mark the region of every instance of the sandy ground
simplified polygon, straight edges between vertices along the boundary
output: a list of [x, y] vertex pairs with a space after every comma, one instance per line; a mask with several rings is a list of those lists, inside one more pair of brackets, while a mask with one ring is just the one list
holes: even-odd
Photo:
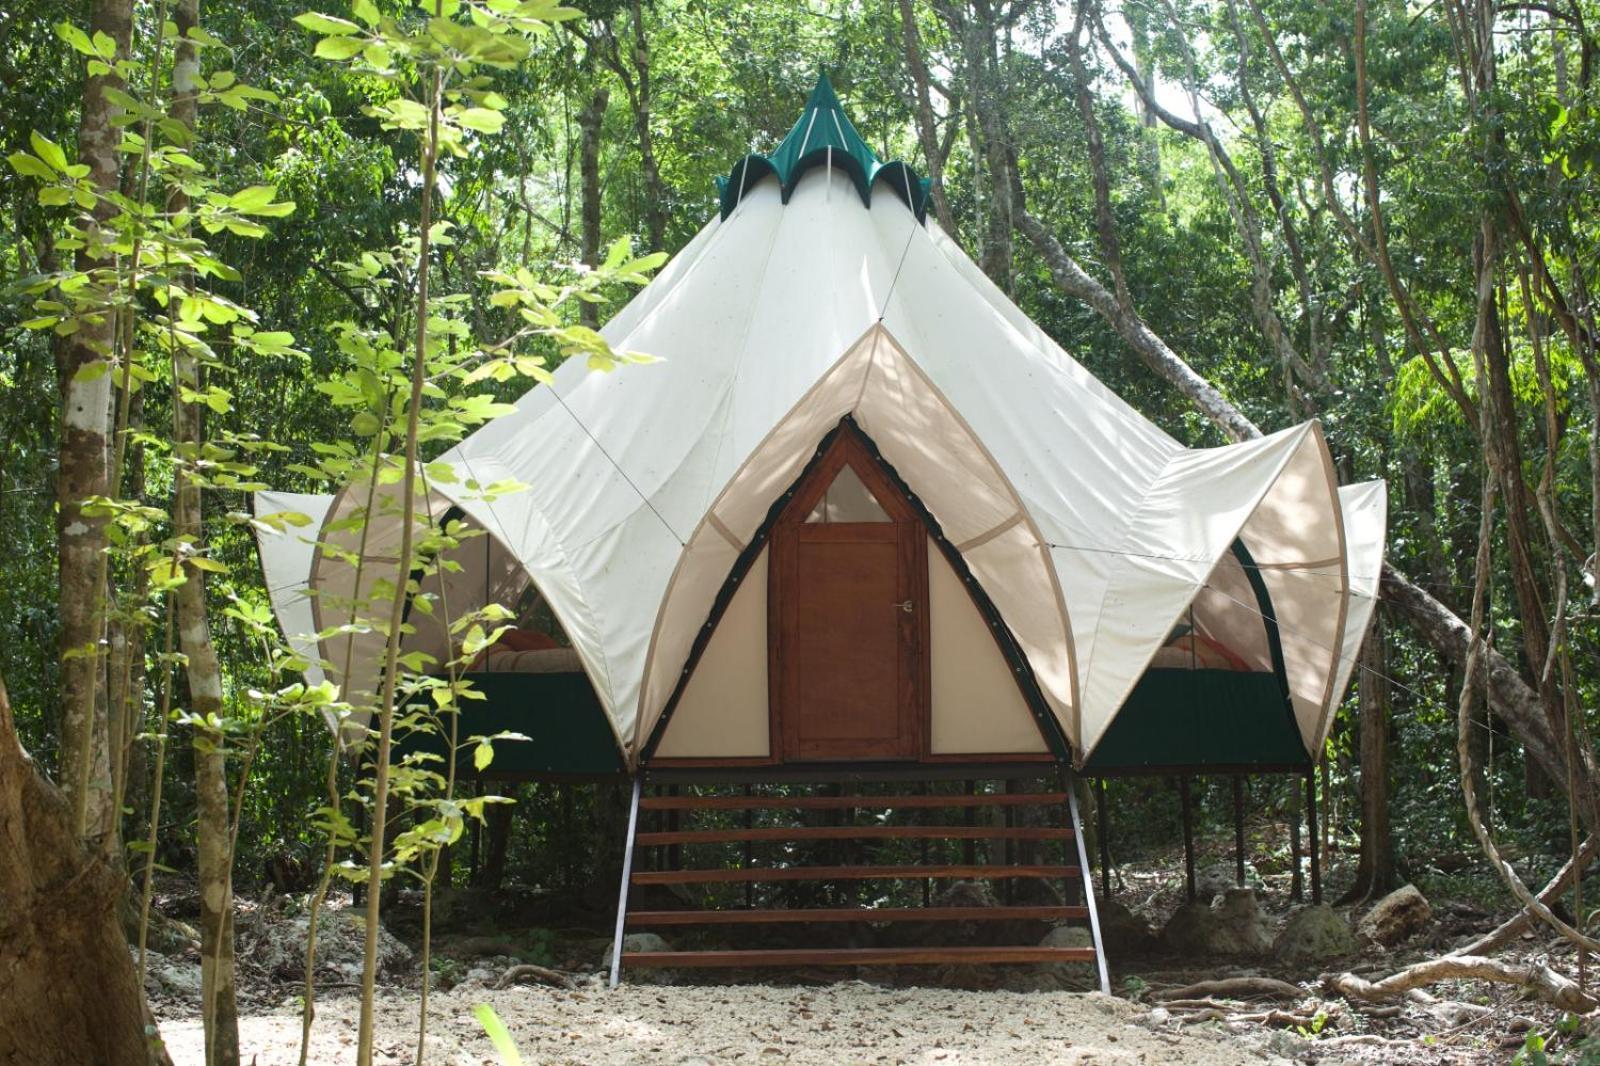
[[[1149, 1024], [1148, 1009], [1097, 994], [983, 992], [934, 989], [889, 989], [853, 982], [824, 987], [626, 985], [613, 993], [597, 982], [578, 991], [522, 986], [501, 991], [462, 988], [432, 997], [428, 1063], [443, 1066], [497, 1066], [498, 1060], [471, 1012], [474, 1005], [489, 1001], [507, 1023], [527, 1064], [659, 1064], [678, 1066], [729, 1063], [865, 1064], [1062, 1064], [1066, 1066], [1236, 1066], [1283, 1061], [1234, 1036], [1192, 1029], [1181, 1032]], [[240, 1021], [243, 1061], [261, 1066], [296, 1063], [300, 1028], [298, 1012], [291, 1006], [246, 1014]], [[379, 998], [378, 1063], [410, 1063], [415, 1045], [417, 996], [411, 991], [385, 990]], [[346, 995], [321, 1002], [310, 1059], [317, 1064], [349, 1063], [354, 1060], [357, 999]], [[163, 1016], [161, 1029], [177, 1066], [202, 1063], [200, 1022], [190, 1010]]]

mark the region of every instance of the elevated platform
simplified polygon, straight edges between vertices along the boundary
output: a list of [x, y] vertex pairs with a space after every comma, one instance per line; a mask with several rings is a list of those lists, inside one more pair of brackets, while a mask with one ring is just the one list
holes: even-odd
[[[800, 768], [784, 767], [783, 780], [682, 784], [676, 772], [664, 783], [651, 771], [636, 785], [613, 961], [612, 984], [630, 967], [733, 969], [884, 966], [1090, 964], [1104, 990], [1108, 981], [1072, 790], [1038, 789], [1039, 767], [1002, 771], [1015, 779], [924, 780], [909, 788], [906, 774], [922, 765], [884, 776], [862, 767], [835, 767], [834, 781], [793, 781]], [[674, 929], [685, 951], [622, 951], [625, 932], [664, 928]], [[934, 885], [956, 881], [982, 882], [996, 903], [974, 906], [968, 894], [939, 906]], [[1038, 942], [1053, 925], [1087, 925], [1087, 945], [1053, 946]], [[748, 928], [773, 927], [762, 947], [748, 948]], [[629, 902], [653, 891], [646, 907]]]

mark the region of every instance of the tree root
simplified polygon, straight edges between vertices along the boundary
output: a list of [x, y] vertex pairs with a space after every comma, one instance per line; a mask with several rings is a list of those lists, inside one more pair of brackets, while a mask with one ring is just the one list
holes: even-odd
[[569, 977], [557, 971], [531, 964], [519, 964], [506, 970], [496, 982], [494, 988], [498, 990], [504, 989], [525, 979], [533, 979], [545, 984], [564, 989], [571, 989], [573, 985]]
[[1153, 998], [1158, 1002], [1172, 1000], [1193, 1000], [1216, 996], [1227, 998], [1272, 998], [1298, 1000], [1305, 997], [1306, 991], [1299, 986], [1271, 978], [1251, 977], [1238, 977], [1199, 982], [1154, 993]]
[[1324, 975], [1322, 982], [1325, 989], [1351, 1000], [1381, 1002], [1399, 997], [1423, 986], [1446, 980], [1459, 979], [1485, 980], [1529, 989], [1545, 1001], [1559, 1008], [1579, 1013], [1587, 1013], [1597, 1007], [1597, 1001], [1564, 976], [1539, 963], [1516, 965], [1478, 956], [1447, 956], [1413, 965], [1374, 983], [1350, 973]]

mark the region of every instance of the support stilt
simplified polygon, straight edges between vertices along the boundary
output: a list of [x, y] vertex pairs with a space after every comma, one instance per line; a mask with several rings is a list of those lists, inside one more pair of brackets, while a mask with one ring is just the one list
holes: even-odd
[[1192, 903], [1197, 897], [1190, 784], [1187, 776], [1179, 779], [1185, 863], [1186, 900]]
[[1236, 864], [1236, 885], [1242, 888], [1245, 884], [1246, 862], [1244, 820], [1244, 785], [1242, 775], [1233, 775], [1232, 782], [1234, 817]]
[[1312, 898], [1313, 904], [1322, 904], [1322, 895], [1320, 849], [1317, 836], [1316, 777], [1314, 768], [1307, 771], [1305, 778], [1308, 848], [1310, 859], [1310, 874]]
[[1296, 787], [1292, 781], [1289, 789], [1288, 808], [1292, 869], [1291, 898], [1296, 904], [1304, 899], [1304, 876], [1302, 866], [1300, 804], [1296, 794]]
[[642, 774], [634, 777], [630, 810], [626, 848], [622, 870], [614, 938], [612, 961], [609, 985], [614, 989], [620, 982], [624, 931], [636, 836], [637, 832], [642, 782]]
[[1101, 869], [1102, 895], [1109, 899], [1111, 895], [1111, 870], [1109, 840], [1110, 819], [1107, 801], [1105, 778], [1096, 779], [1096, 791], [1098, 831], [1098, 844]]

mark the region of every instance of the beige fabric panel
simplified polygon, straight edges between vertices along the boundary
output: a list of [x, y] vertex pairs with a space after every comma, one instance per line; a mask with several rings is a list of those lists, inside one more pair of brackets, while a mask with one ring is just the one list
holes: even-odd
[[1240, 533], [1258, 567], [1273, 603], [1291, 696], [1300, 730], [1310, 752], [1321, 731], [1329, 706], [1345, 619], [1348, 591], [1344, 534], [1336, 485], [1319, 431], [1309, 434]]
[[987, 625], [958, 576], [932, 539], [928, 540], [932, 696], [930, 745], [932, 754], [959, 754], [1034, 753], [1048, 750], [1008, 665]]
[[[739, 553], [729, 542], [724, 530], [746, 543], [757, 534], [771, 504], [798, 478], [822, 438], [850, 408], [861, 388], [878, 332], [872, 329], [850, 348], [790, 414], [773, 427], [757, 449], [737, 469], [682, 550], [678, 565], [664, 593], [645, 666], [634, 750], [648, 739], [689, 655], [693, 641]], [[708, 517], [715, 517], [721, 530], [713, 526]]]
[[969, 569], [1001, 615], [1030, 664], [1041, 692], [1071, 743], [1078, 744], [1079, 714], [1071, 701], [1075, 653], [1065, 617], [1056, 599], [1049, 555], [1028, 524], [1021, 523], [961, 554]]
[[656, 754], [661, 757], [761, 757], [770, 754], [767, 621], [768, 551], [762, 550], [720, 620], [669, 721]]
[[1195, 627], [1203, 635], [1217, 642], [1242, 659], [1255, 671], [1271, 672], [1272, 668], [1271, 652], [1265, 622], [1249, 579], [1237, 557], [1230, 551], [1220, 559], [1192, 604], [1192, 615]]

